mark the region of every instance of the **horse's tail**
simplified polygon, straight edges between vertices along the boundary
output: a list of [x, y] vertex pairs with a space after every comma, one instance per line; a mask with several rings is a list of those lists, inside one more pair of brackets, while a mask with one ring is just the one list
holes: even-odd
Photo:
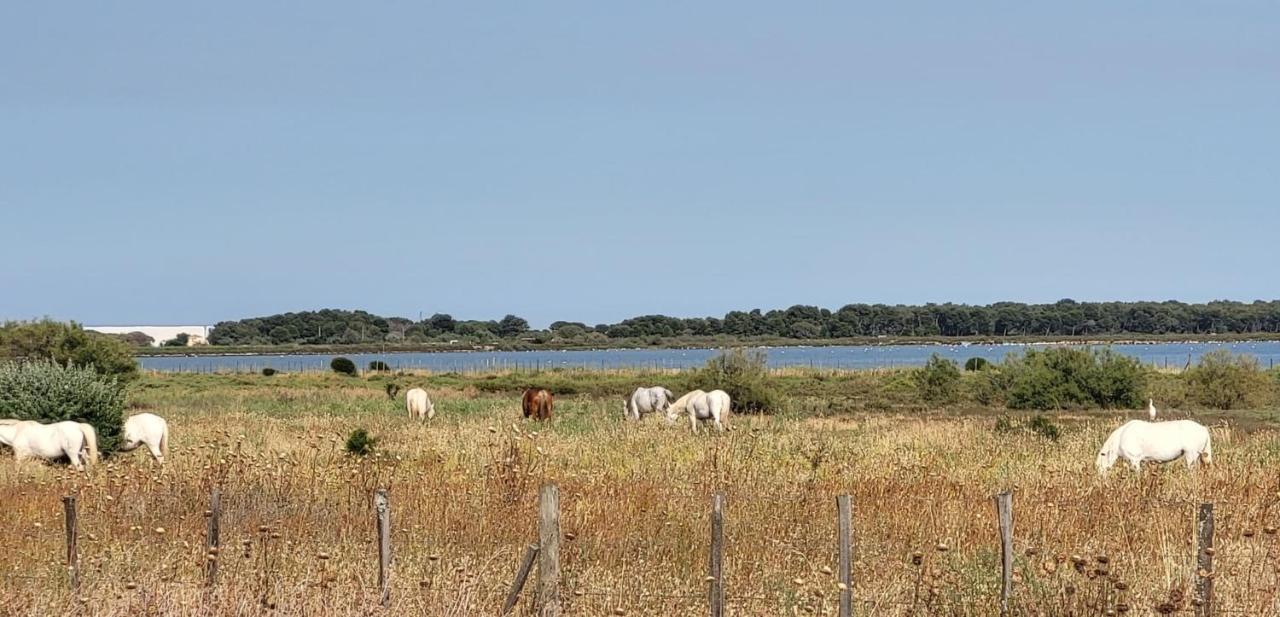
[[1207, 465], [1212, 465], [1212, 452], [1211, 437], [1206, 429], [1206, 435], [1204, 447], [1200, 455], [1203, 461]]
[[88, 453], [88, 461], [95, 464], [99, 462], [99, 454], [97, 440], [96, 431], [92, 425], [85, 423], [77, 423], [82, 433]]
[[169, 429], [166, 422], [162, 428], [162, 432], [159, 445], [159, 449], [162, 455], [167, 455], [168, 453]]

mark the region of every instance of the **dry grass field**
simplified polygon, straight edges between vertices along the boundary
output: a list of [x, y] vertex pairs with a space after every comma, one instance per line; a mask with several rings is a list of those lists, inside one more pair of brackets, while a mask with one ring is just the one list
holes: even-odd
[[[482, 392], [464, 383], [430, 389], [438, 414], [431, 423], [414, 423], [376, 381], [332, 375], [147, 376], [131, 391], [131, 406], [165, 416], [174, 432], [168, 466], [160, 469], [141, 451], [114, 456], [87, 475], [45, 464], [0, 464], [0, 615], [496, 615], [525, 546], [536, 540], [538, 487], [552, 481], [561, 489], [563, 596], [567, 615], [705, 615], [710, 496], [725, 493], [725, 577], [730, 615], [833, 615], [836, 607], [836, 495], [848, 493], [854, 501], [856, 611], [871, 615], [998, 615], [999, 553], [993, 493], [1010, 489], [1014, 494], [1015, 615], [1191, 614], [1195, 509], [1204, 500], [1217, 507], [1216, 582], [1219, 614], [1278, 615], [1280, 456], [1275, 434], [1253, 419], [1249, 431], [1214, 418], [1215, 465], [1191, 474], [1180, 467], [1148, 468], [1140, 478], [1119, 466], [1105, 482], [1092, 469], [1096, 449], [1123, 413], [1058, 418], [1064, 433], [1057, 443], [1025, 432], [996, 433], [993, 412], [907, 414], [899, 412], [735, 418], [732, 433], [690, 435], [685, 422], [670, 428], [652, 417], [639, 424], [622, 422], [619, 397], [559, 396], [549, 425], [521, 421], [517, 394]], [[379, 608], [372, 494], [377, 487], [389, 487], [395, 557], [390, 607]], [[213, 486], [224, 493], [218, 586], [203, 587], [205, 512]], [[78, 497], [82, 586], [77, 594], [68, 590], [61, 497], [65, 494]], [[377, 455], [361, 459], [345, 454], [342, 441], [357, 426], [378, 437]], [[516, 614], [532, 614], [532, 579]]]

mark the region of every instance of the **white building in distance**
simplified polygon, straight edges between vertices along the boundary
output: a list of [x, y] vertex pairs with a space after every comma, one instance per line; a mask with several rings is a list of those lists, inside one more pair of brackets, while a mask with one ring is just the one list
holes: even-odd
[[90, 330], [106, 334], [126, 334], [132, 332], [141, 332], [153, 338], [152, 346], [159, 346], [165, 341], [170, 340], [184, 333], [188, 335], [188, 346], [201, 345], [207, 344], [208, 332], [212, 326], [198, 325], [157, 326], [153, 325], [138, 325], [134, 326], [84, 326], [84, 330]]

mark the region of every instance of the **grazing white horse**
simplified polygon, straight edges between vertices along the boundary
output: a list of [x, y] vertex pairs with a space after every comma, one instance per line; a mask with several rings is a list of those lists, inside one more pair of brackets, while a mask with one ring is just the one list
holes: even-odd
[[638, 387], [623, 403], [624, 417], [639, 421], [644, 413], [662, 412], [665, 414], [675, 398], [671, 391], [661, 386], [653, 387]]
[[706, 392], [699, 389], [695, 389], [678, 398], [667, 407], [666, 414], [666, 419], [669, 424], [674, 422], [680, 414], [687, 412], [690, 402], [695, 399], [704, 396]]
[[[65, 456], [76, 470], [83, 471], [85, 462], [98, 463], [98, 456], [96, 432], [92, 426], [88, 424], [65, 421], [47, 425], [32, 421], [21, 421], [5, 420], [0, 423], [0, 442], [14, 449], [15, 459], [19, 461], [34, 457], [50, 460], [54, 460]], [[82, 457], [82, 452], [87, 450], [87, 457]]]
[[1120, 457], [1126, 459], [1138, 473], [1142, 461], [1147, 460], [1165, 463], [1182, 458], [1189, 469], [1194, 468], [1202, 456], [1205, 464], [1212, 464], [1212, 450], [1209, 430], [1199, 423], [1189, 420], [1154, 422], [1131, 420], [1112, 432], [1103, 445], [1096, 459], [1096, 466], [1100, 474], [1105, 475]]
[[1157, 410], [1154, 406], [1153, 399], [1149, 399], [1148, 408], [1148, 412], [1149, 418], [1152, 423], [1156, 421]]
[[167, 452], [169, 433], [167, 422], [159, 416], [149, 413], [142, 413], [129, 417], [124, 424], [124, 439], [119, 449], [123, 451], [132, 451], [144, 443], [153, 457], [160, 464], [164, 465], [164, 456]]
[[435, 412], [434, 406], [424, 389], [415, 387], [409, 390], [406, 394], [406, 403], [408, 412], [411, 418], [418, 419], [433, 419]]
[[692, 432], [697, 433], [699, 421], [712, 421], [716, 427], [718, 431], [725, 431], [731, 406], [731, 400], [728, 394], [721, 390], [715, 390], [690, 399], [687, 406]]

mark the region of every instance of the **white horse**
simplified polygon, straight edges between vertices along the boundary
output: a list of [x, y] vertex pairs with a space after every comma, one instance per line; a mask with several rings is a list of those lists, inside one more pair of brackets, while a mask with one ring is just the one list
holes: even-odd
[[160, 464], [164, 465], [164, 456], [167, 452], [169, 433], [167, 422], [159, 416], [149, 413], [142, 413], [129, 417], [124, 424], [124, 439], [119, 449], [123, 451], [132, 451], [144, 443], [153, 457]]
[[[76, 470], [83, 471], [85, 462], [98, 463], [98, 454], [96, 432], [91, 425], [69, 421], [65, 421], [47, 425], [32, 421], [20, 421], [6, 420], [0, 423], [0, 443], [11, 447], [14, 451], [15, 459], [19, 461], [34, 457], [50, 460], [55, 460], [65, 456]], [[87, 450], [87, 458], [82, 458], [82, 452]]]
[[695, 389], [678, 398], [667, 407], [666, 412], [666, 419], [669, 424], [674, 422], [678, 418], [679, 414], [686, 413], [689, 405], [692, 400], [705, 396], [706, 392], [699, 389]]
[[415, 387], [409, 390], [406, 394], [406, 402], [407, 410], [411, 418], [418, 419], [433, 419], [435, 412], [434, 406], [427, 393], [424, 389]]
[[721, 390], [714, 390], [690, 399], [687, 406], [692, 432], [697, 433], [699, 421], [712, 421], [720, 432], [725, 431], [731, 406], [731, 400], [728, 394]]
[[1152, 423], [1156, 421], [1157, 410], [1154, 406], [1153, 399], [1149, 399], [1148, 406], [1148, 412], [1149, 418]]
[[1100, 474], [1105, 475], [1120, 457], [1126, 459], [1138, 473], [1142, 461], [1147, 460], [1165, 463], [1182, 458], [1189, 469], [1194, 468], [1202, 456], [1205, 464], [1212, 464], [1212, 450], [1209, 430], [1199, 423], [1188, 420], [1161, 422], [1151, 422], [1140, 420], [1131, 420], [1112, 432], [1103, 445], [1096, 459], [1096, 466]]
[[623, 403], [624, 417], [639, 421], [644, 413], [662, 412], [665, 414], [675, 398], [671, 391], [661, 386], [653, 387], [638, 387]]

